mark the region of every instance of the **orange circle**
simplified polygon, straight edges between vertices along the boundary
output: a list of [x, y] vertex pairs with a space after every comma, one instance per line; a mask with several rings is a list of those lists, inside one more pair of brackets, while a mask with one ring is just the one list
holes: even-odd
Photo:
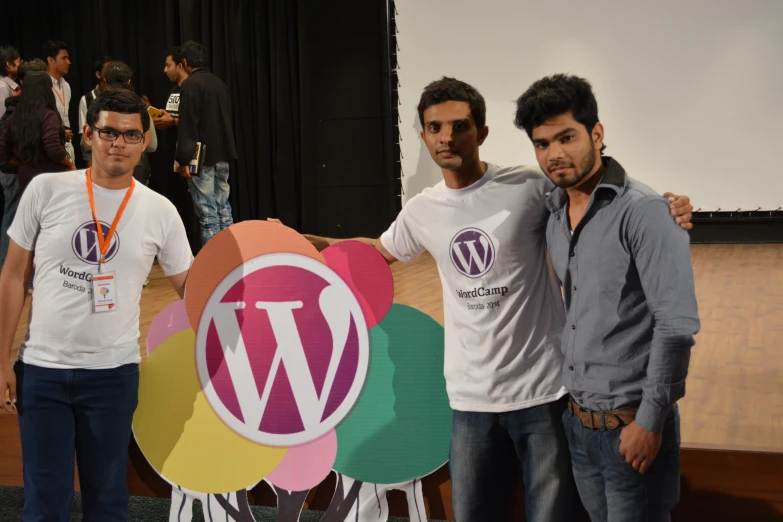
[[258, 220], [250, 220], [235, 224], [213, 236], [196, 257], [190, 269], [186, 286], [185, 304], [190, 323], [194, 331], [198, 331], [199, 322], [204, 309], [211, 295], [222, 280], [232, 271], [246, 262], [262, 255], [281, 252], [299, 254], [326, 264], [323, 257], [308, 240], [294, 230], [278, 223]]

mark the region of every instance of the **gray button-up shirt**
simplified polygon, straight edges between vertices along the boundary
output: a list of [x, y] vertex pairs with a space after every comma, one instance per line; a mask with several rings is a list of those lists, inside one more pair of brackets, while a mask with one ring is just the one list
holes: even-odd
[[583, 216], [573, 233], [569, 230], [568, 197], [564, 189], [556, 188], [546, 196], [550, 214], [547, 229], [547, 242], [553, 265], [563, 285], [567, 317], [561, 344], [565, 359], [563, 370], [564, 385], [583, 408], [598, 411], [639, 407], [635, 421], [643, 428], [653, 432], [661, 432], [667, 415], [675, 402], [684, 396], [691, 348], [700, 326], [696, 302], [688, 234], [678, 226], [670, 215], [667, 201], [648, 187], [628, 177], [620, 163], [605, 156], [603, 178], [593, 193]]

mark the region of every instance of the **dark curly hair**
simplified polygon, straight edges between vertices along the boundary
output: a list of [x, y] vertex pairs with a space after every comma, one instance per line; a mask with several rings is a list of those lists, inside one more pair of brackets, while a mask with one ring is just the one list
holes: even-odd
[[[556, 74], [541, 79], [532, 84], [516, 101], [517, 109], [514, 123], [519, 128], [524, 130], [531, 139], [533, 130], [549, 119], [570, 112], [576, 121], [583, 125], [589, 134], [599, 121], [598, 114], [598, 105], [590, 84], [586, 79], [572, 75]], [[603, 145], [601, 152], [607, 147]]]

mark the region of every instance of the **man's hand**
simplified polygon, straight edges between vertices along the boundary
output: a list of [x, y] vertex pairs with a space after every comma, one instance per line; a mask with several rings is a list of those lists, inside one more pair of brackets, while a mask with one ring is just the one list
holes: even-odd
[[[304, 238], [308, 240], [311, 244], [313, 246], [320, 252], [329, 247], [331, 243], [330, 243], [329, 239], [318, 236], [307, 234], [302, 234]], [[279, 219], [273, 218], [268, 218], [267, 221], [273, 223], [284, 225]]]
[[621, 430], [619, 452], [634, 469], [643, 476], [659, 452], [662, 441], [662, 434], [650, 432], [633, 422]]
[[[6, 412], [12, 414], [16, 413], [14, 405], [16, 402], [16, 378], [10, 361], [5, 361], [0, 364], [0, 394], [2, 394], [2, 409]], [[6, 391], [8, 392], [8, 396], [6, 396]]]
[[174, 118], [167, 112], [163, 110], [164, 114], [162, 116], [153, 119], [153, 123], [157, 131], [158, 130], [165, 129], [170, 127], [174, 125]]
[[181, 176], [187, 179], [191, 179], [192, 178], [190, 170], [190, 165], [183, 165], [179, 167], [179, 172]]
[[65, 133], [66, 141], [70, 142], [72, 139], [74, 134], [72, 130], [68, 129], [65, 129]]
[[681, 226], [685, 230], [690, 230], [693, 226], [691, 222], [693, 207], [688, 196], [678, 196], [668, 192], [664, 194], [664, 196], [670, 204], [670, 212], [671, 216], [675, 217], [675, 222]]

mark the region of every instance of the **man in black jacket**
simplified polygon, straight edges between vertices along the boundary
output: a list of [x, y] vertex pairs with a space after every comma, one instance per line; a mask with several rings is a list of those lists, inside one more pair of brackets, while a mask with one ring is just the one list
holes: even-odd
[[[182, 86], [179, 109], [178, 144], [175, 158], [179, 166], [179, 173], [188, 180], [189, 189], [200, 224], [203, 246], [215, 234], [233, 224], [232, 211], [229, 201], [229, 161], [237, 159], [231, 120], [231, 110], [227, 85], [207, 68], [207, 49], [202, 45], [189, 40], [181, 47], [185, 69], [189, 76]], [[197, 173], [193, 173], [190, 164], [198, 143], [206, 147], [202, 166]]]

